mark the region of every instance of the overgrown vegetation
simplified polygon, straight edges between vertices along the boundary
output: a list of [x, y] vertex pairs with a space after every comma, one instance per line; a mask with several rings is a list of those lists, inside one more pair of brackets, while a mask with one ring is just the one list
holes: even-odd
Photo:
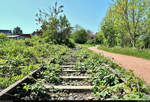
[[[35, 83], [31, 84], [24, 84], [24, 88], [20, 90], [22, 91], [24, 90], [23, 96], [20, 94], [18, 94], [18, 97], [21, 97], [26, 100], [44, 100], [59, 99], [59, 95], [57, 94], [60, 92], [64, 92], [61, 90], [57, 90], [52, 87], [47, 89], [44, 85], [46, 84], [51, 85], [59, 85], [61, 81], [59, 77], [61, 70], [61, 69], [59, 65], [66, 62], [68, 58], [72, 57], [76, 57], [77, 61], [75, 65], [76, 66], [75, 68], [79, 70], [87, 70], [88, 73], [90, 73], [91, 79], [86, 81], [91, 82], [94, 87], [91, 92], [94, 92], [94, 97], [98, 100], [149, 100], [149, 97], [146, 95], [150, 93], [149, 92], [150, 88], [146, 85], [144, 83], [142, 80], [134, 76], [132, 71], [127, 72], [127, 71], [111, 61], [106, 58], [102, 56], [98, 56], [97, 54], [90, 51], [84, 48], [82, 49], [75, 50], [69, 49], [67, 49], [65, 53], [60, 56], [63, 58], [58, 58], [56, 62], [54, 61], [55, 62], [46, 61], [44, 65], [46, 69], [42, 71], [38, 74], [38, 79], [34, 79], [37, 81]], [[71, 56], [69, 57], [68, 52], [72, 52]], [[19, 93], [19, 89], [18, 92], [16, 93]], [[114, 72], [111, 71], [113, 70]]]
[[[94, 94], [95, 92], [95, 97], [100, 100], [149, 100], [148, 96], [146, 95], [149, 91], [149, 87], [145, 85], [143, 81], [133, 75], [133, 71], [131, 71], [127, 72], [127, 71], [111, 61], [106, 58], [102, 56], [97, 56], [97, 54], [91, 52], [86, 49], [81, 49], [83, 50], [79, 50], [76, 52], [76, 56], [78, 56], [78, 62], [76, 63], [76, 67], [82, 70], [87, 70], [92, 73], [90, 81], [92, 82], [95, 87], [93, 89]], [[113, 69], [116, 73], [112, 72]], [[82, 69], [82, 68], [86, 68], [87, 69]]]
[[[65, 53], [67, 49], [65, 46], [58, 45], [54, 45], [49, 43], [45, 43], [41, 38], [37, 37], [36, 37], [32, 39], [20, 40], [3, 40], [3, 43], [0, 43], [0, 68], [0, 88], [2, 89], [7, 87], [16, 81], [24, 77], [24, 76], [28, 74], [35, 69], [41, 67], [46, 62], [44, 61], [49, 61], [53, 63], [61, 63], [61, 55]], [[5, 35], [4, 37], [6, 38]]]

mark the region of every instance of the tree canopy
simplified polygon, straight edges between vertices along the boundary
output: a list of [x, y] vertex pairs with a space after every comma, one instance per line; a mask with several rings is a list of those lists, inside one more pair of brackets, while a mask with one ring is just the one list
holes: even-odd
[[13, 35], [18, 35], [23, 34], [23, 32], [20, 27], [16, 26], [18, 27], [14, 28], [13, 33]]
[[108, 45], [112, 47], [113, 46], [119, 45], [122, 46], [130, 46], [135, 47], [139, 46], [139, 42], [143, 42], [144, 45], [141, 45], [147, 47], [150, 45], [146, 42], [149, 42], [149, 27], [150, 15], [149, 17], [150, 8], [149, 10], [150, 4], [149, 6], [150, 2], [149, 0], [113, 0], [113, 4], [110, 7], [108, 11], [106, 16], [101, 24], [101, 30], [104, 34], [105, 38], [107, 39]]
[[75, 31], [72, 35], [73, 38], [76, 43], [78, 43], [82, 44], [86, 43], [88, 39], [88, 34], [89, 36], [88, 32], [84, 29], [80, 29], [80, 30]]

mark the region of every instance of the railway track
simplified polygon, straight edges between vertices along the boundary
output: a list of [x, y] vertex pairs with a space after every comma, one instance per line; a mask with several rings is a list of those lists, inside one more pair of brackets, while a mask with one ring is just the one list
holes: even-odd
[[[77, 69], [75, 65], [76, 63], [76, 57], [75, 59], [72, 55], [65, 63], [60, 66], [61, 68], [61, 73], [59, 77], [60, 77], [61, 81], [61, 83], [57, 85], [51, 85], [45, 84], [44, 86], [47, 88], [53, 88], [59, 90], [60, 90], [62, 91], [55, 93], [60, 97], [56, 99], [58, 100], [87, 100], [94, 99], [93, 94], [91, 90], [93, 87], [91, 83], [86, 81], [90, 78], [90, 77], [86, 70], [81, 70]], [[55, 100], [55, 99], [51, 99], [54, 100]]]
[[13, 84], [8, 87], [7, 88], [0, 91], [0, 100], [6, 100], [10, 98], [11, 100], [12, 96], [14, 98], [20, 99], [11, 94], [13, 90], [14, 89], [18, 86], [22, 84], [22, 83], [27, 81], [28, 80], [29, 81], [30, 80], [29, 77], [31, 76], [35, 76], [35, 74], [43, 69], [44, 68], [39, 68], [35, 70], [30, 73], [23, 78], [17, 81]]
[[[94, 98], [91, 90], [93, 87], [90, 82], [89, 84], [87, 81], [90, 77], [87, 75], [86, 70], [80, 70], [76, 69], [75, 65], [76, 61], [76, 57], [75, 59], [71, 54], [70, 57], [70, 58], [60, 66], [61, 68], [61, 70], [59, 78], [61, 79], [61, 83], [58, 85], [52, 85], [51, 83], [47, 84], [47, 83], [44, 84], [45, 88], [52, 88], [52, 87], [57, 90], [62, 90], [59, 92], [54, 94], [60, 95], [58, 96], [61, 97], [57, 100], [85, 100], [92, 99]], [[30, 79], [29, 78], [29, 77], [34, 75], [42, 69], [43, 68], [39, 68], [30, 73], [26, 76], [23, 79], [19, 80], [5, 89], [0, 92], [0, 100], [9, 100], [16, 98], [14, 99], [19, 99], [19, 98], [14, 96], [15, 93], [13, 92], [16, 88], [17, 87], [22, 85], [22, 83], [26, 83], [25, 82]], [[56, 99], [51, 99], [54, 100]], [[71, 59], [71, 63], [70, 61]], [[29, 81], [28, 82], [27, 83], [27, 85]], [[63, 92], [63, 96], [62, 94]], [[64, 95], [65, 93], [65, 97]]]
[[[44, 86], [42, 87], [48, 90], [54, 90], [56, 91], [48, 92], [47, 92], [50, 97], [46, 97], [46, 100], [96, 100], [98, 99], [94, 96], [93, 89], [95, 87], [92, 82], [88, 81], [91, 77], [91, 73], [95, 73], [94, 71], [90, 72], [87, 71], [89, 70], [84, 70], [80, 68], [77, 68], [76, 63], [78, 59], [77, 58], [77, 57], [72, 55], [73, 52], [67, 52], [67, 54], [62, 56], [67, 56], [67, 60], [60, 65], [60, 69], [62, 70], [57, 70], [57, 71], [59, 74], [59, 76], [58, 76], [61, 81], [58, 83], [52, 83], [44, 82], [40, 85]], [[22, 90], [23, 86], [22, 84], [24, 83], [29, 84], [30, 82], [29, 76], [36, 76], [37, 72], [41, 73], [43, 69], [44, 68], [40, 68], [35, 70], [23, 78], [24, 79], [19, 80], [7, 88], [1, 91], [0, 94], [0, 100], [5, 100], [5, 99], [9, 100], [13, 99], [30, 100], [26, 98], [26, 95], [29, 93], [27, 92], [25, 96], [24, 94], [24, 90]], [[120, 80], [120, 85], [123, 83], [127, 83], [127, 82], [124, 78], [120, 77], [120, 73], [115, 70], [105, 63], [102, 63], [102, 65], [106, 67], [109, 71], [110, 73], [114, 73]], [[15, 94], [16, 91], [13, 90], [20, 86], [22, 87], [20, 91], [20, 97], [16, 97]], [[41, 100], [45, 100], [45, 98], [41, 97]], [[34, 83], [36, 83], [35, 81]], [[114, 87], [113, 85], [112, 87]]]
[[[80, 70], [76, 69], [75, 63], [76, 63], [75, 57], [74, 59], [72, 55], [69, 60], [68, 58], [68, 61], [73, 60], [70, 62], [66, 62], [62, 65], [60, 66], [61, 68], [60, 76], [59, 76], [62, 81], [61, 82], [59, 85], [53, 85], [44, 83], [45, 88], [49, 88], [49, 89], [53, 88], [57, 90], [61, 90], [59, 93], [59, 91], [56, 93], [55, 94], [59, 95], [58, 101], [59, 100], [89, 100], [94, 99], [92, 91], [91, 91], [94, 86], [92, 86], [92, 84], [87, 82], [87, 80], [91, 77], [87, 74], [86, 70]], [[14, 97], [13, 94], [13, 90], [24, 82], [29, 79], [30, 76], [32, 76], [41, 70], [43, 68], [39, 68], [30, 73], [26, 76], [23, 79], [19, 80], [5, 89], [0, 92], [0, 99], [15, 99], [13, 98], [19, 99], [18, 97]], [[55, 100], [55, 97], [54, 99], [51, 100]]]

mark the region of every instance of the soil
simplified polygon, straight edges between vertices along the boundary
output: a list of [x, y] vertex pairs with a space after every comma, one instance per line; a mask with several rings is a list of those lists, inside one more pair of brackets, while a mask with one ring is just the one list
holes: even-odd
[[150, 61], [142, 58], [139, 58], [131, 56], [124, 55], [112, 53], [101, 50], [100, 49], [99, 51], [97, 47], [90, 47], [87, 49], [89, 49], [97, 53], [99, 53], [105, 56], [106, 57], [110, 58], [111, 59], [116, 63], [124, 68], [128, 70], [133, 70], [135, 75], [136, 76], [140, 78], [145, 81], [145, 83], [149, 84], [150, 86]]

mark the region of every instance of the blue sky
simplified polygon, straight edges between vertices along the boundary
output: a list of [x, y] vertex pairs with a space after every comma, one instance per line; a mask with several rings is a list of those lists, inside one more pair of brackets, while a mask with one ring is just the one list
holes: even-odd
[[[35, 15], [38, 11], [38, 9], [46, 9], [52, 5], [53, 5], [55, 0], [1, 0], [0, 3], [1, 4], [0, 9], [0, 29], [8, 29], [12, 30], [17, 26], [21, 27], [21, 28], [23, 31], [23, 33], [31, 33], [35, 30], [39, 28], [35, 21]], [[111, 0], [61, 0], [65, 7], [64, 8], [64, 12], [69, 20], [69, 21], [71, 24], [73, 26], [77, 24], [81, 25], [82, 27], [86, 29], [90, 29], [93, 33], [97, 32], [99, 29], [100, 22], [102, 21], [106, 14], [110, 4], [111, 4]]]

